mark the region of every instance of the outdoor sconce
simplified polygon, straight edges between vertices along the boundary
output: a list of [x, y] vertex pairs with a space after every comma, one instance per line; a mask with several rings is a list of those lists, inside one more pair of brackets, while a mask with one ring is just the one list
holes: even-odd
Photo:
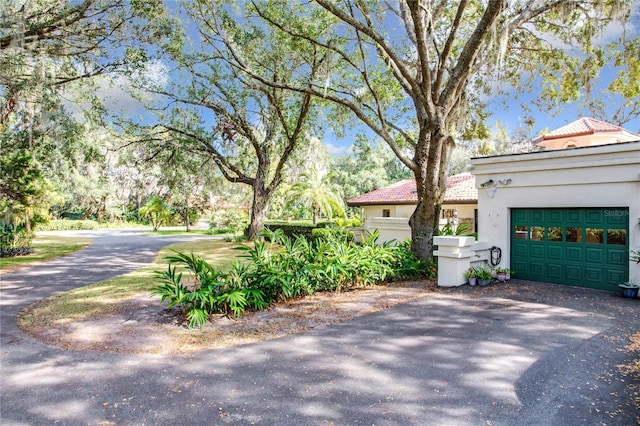
[[493, 198], [497, 189], [498, 184], [492, 180], [487, 181], [481, 184], [481, 187], [485, 189], [489, 197], [489, 198]]
[[500, 184], [506, 186], [510, 184], [513, 181], [509, 178], [505, 179], [503, 179], [496, 182], [492, 179], [485, 182], [480, 185], [480, 186], [486, 190], [489, 197], [489, 198], [493, 198], [496, 192], [499, 183]]

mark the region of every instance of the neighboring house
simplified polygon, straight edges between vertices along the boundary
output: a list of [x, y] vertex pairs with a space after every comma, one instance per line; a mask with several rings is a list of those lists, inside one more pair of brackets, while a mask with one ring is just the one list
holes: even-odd
[[533, 144], [546, 150], [552, 150], [569, 148], [601, 145], [640, 140], [640, 135], [635, 134], [621, 127], [615, 125], [590, 118], [581, 118], [556, 130], [546, 133], [537, 138], [532, 141]]
[[[403, 240], [410, 237], [411, 233], [408, 224], [408, 220], [415, 210], [418, 201], [415, 180], [411, 179], [401, 181], [389, 186], [372, 191], [347, 201], [348, 206], [362, 208], [365, 221], [365, 230], [372, 231], [377, 228], [381, 234], [379, 241], [382, 242], [394, 239]], [[475, 176], [470, 173], [465, 173], [451, 176], [447, 179], [447, 187], [441, 213], [441, 225], [453, 219], [456, 213], [458, 223], [469, 223], [473, 231], [477, 230], [477, 202], [478, 192], [475, 181]]]
[[514, 269], [516, 278], [617, 291], [617, 285], [631, 278], [640, 284], [640, 265], [629, 261], [629, 250], [640, 250], [640, 135], [638, 141], [531, 153], [475, 158], [471, 160], [478, 187], [478, 240], [501, 249], [502, 259], [500, 266]]

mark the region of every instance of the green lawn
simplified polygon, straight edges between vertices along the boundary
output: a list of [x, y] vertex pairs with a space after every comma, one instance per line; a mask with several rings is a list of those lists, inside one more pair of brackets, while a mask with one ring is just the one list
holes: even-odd
[[34, 251], [31, 255], [5, 258], [0, 258], [0, 269], [6, 269], [8, 270], [38, 262], [48, 260], [75, 252], [91, 244], [93, 240], [89, 238], [70, 236], [61, 236], [46, 235], [42, 236], [37, 236], [33, 242]]
[[186, 228], [178, 229], [162, 229], [162, 228], [157, 231], [150, 231], [145, 233], [145, 235], [154, 236], [175, 236], [179, 235], [192, 236], [197, 235], [212, 236], [207, 229], [192, 229], [187, 233]]
[[166, 270], [168, 263], [164, 258], [176, 251], [195, 254], [204, 258], [215, 267], [225, 270], [230, 268], [243, 252], [235, 249], [239, 244], [220, 241], [207, 240], [172, 244], [161, 249], [157, 257], [150, 265], [127, 274], [97, 283], [52, 296], [26, 308], [21, 314], [19, 321], [20, 325], [28, 328], [36, 322], [40, 326], [60, 321], [77, 321], [105, 315], [111, 312], [117, 312], [123, 301], [141, 293], [149, 293], [151, 289], [157, 282], [153, 277], [154, 270]]

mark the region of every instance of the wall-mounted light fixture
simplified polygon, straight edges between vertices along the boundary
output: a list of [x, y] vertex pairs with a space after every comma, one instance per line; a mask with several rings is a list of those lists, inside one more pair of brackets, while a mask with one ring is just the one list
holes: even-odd
[[497, 188], [499, 184], [506, 186], [512, 183], [512, 179], [508, 178], [506, 179], [502, 179], [497, 182], [496, 182], [492, 179], [489, 180], [481, 184], [480, 186], [486, 190], [489, 197], [489, 198], [493, 198], [495, 195]]

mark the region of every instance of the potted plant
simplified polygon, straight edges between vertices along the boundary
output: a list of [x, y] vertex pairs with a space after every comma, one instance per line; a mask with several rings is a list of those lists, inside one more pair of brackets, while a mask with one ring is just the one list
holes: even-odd
[[470, 267], [467, 271], [464, 272], [464, 277], [468, 279], [468, 281], [471, 286], [475, 286], [477, 283], [477, 278], [475, 275], [474, 269]]
[[507, 278], [511, 273], [510, 269], [508, 268], [497, 268], [495, 269], [497, 281], [503, 282], [507, 280]]
[[637, 297], [640, 286], [639, 284], [636, 284], [631, 280], [628, 281], [624, 283], [618, 285], [622, 290], [623, 297], [628, 298], [635, 298]]
[[491, 274], [491, 270], [487, 268], [483, 267], [476, 267], [478, 268], [474, 268], [475, 276], [476, 276], [478, 280], [478, 284], [481, 286], [485, 286], [491, 283], [492, 276]]

